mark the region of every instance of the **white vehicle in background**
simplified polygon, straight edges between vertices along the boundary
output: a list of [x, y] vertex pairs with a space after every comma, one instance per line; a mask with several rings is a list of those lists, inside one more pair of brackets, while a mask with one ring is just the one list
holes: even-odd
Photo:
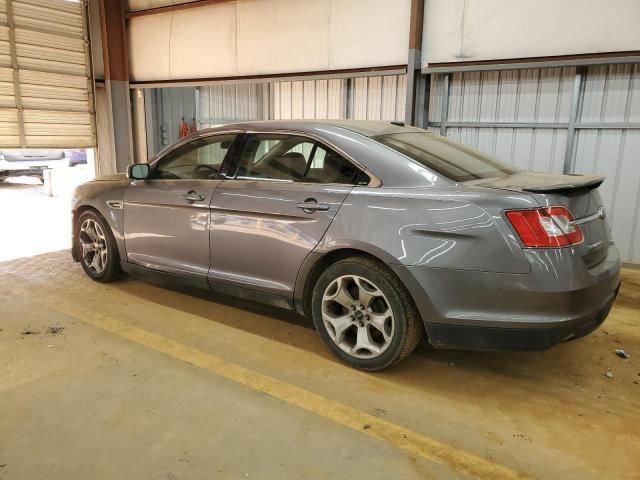
[[2, 149], [0, 152], [0, 182], [11, 176], [36, 176], [43, 182], [43, 169], [71, 166], [86, 163], [86, 154], [84, 150], [71, 150], [67, 151], [58, 149]]

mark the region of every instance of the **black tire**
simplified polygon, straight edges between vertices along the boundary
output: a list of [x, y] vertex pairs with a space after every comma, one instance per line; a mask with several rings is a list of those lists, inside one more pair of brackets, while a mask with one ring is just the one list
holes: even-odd
[[[107, 222], [99, 215], [93, 211], [89, 210], [80, 214], [74, 226], [75, 231], [74, 236], [76, 244], [74, 246], [80, 257], [80, 264], [87, 275], [92, 279], [96, 281], [106, 283], [117, 279], [121, 277], [122, 273], [117, 245], [112, 232]], [[106, 239], [107, 252], [106, 254], [107, 258], [104, 270], [98, 273], [88, 266], [82, 255], [82, 248], [80, 240], [80, 229], [84, 222], [89, 219], [92, 220], [98, 224], [102, 230]]]
[[[407, 290], [400, 280], [387, 267], [373, 259], [363, 256], [355, 256], [337, 262], [328, 267], [319, 277], [313, 289], [312, 302], [312, 315], [315, 326], [324, 341], [337, 357], [347, 364], [355, 368], [366, 371], [378, 371], [393, 366], [411, 353], [419, 343], [424, 329], [417, 309]], [[359, 358], [348, 353], [338, 346], [332, 339], [323, 320], [322, 313], [322, 301], [325, 290], [337, 279], [346, 275], [355, 275], [368, 280], [383, 293], [393, 314], [395, 324], [392, 338], [384, 351], [374, 358]]]

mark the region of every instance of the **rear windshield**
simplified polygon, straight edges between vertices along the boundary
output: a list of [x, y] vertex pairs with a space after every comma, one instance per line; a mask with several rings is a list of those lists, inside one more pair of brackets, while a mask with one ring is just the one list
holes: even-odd
[[518, 172], [519, 170], [470, 148], [441, 136], [434, 135], [427, 132], [410, 132], [406, 133], [397, 133], [375, 136], [371, 138], [409, 157], [435, 172], [457, 182], [463, 182], [472, 180], [507, 176]]

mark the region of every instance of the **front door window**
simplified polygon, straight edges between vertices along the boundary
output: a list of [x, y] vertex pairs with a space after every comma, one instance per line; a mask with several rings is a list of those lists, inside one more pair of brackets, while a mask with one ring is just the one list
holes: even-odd
[[160, 160], [154, 170], [152, 177], [156, 179], [204, 180], [217, 178], [224, 159], [236, 136], [235, 134], [228, 134], [199, 138], [183, 145], [168, 153]]

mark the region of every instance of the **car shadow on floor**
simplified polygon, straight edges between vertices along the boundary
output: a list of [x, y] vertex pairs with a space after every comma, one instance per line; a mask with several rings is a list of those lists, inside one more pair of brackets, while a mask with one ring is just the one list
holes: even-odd
[[[491, 384], [502, 384], [501, 388], [528, 388], [543, 389], [555, 386], [559, 389], [592, 386], [595, 392], [610, 361], [615, 362], [614, 348], [623, 342], [640, 352], [640, 336], [636, 334], [626, 338], [626, 331], [610, 333], [606, 322], [603, 327], [588, 337], [561, 344], [543, 352], [485, 352], [434, 350], [424, 340], [415, 353], [392, 369], [372, 374], [403, 386], [423, 390], [441, 389], [448, 394], [467, 394], [475, 389], [479, 395]], [[111, 285], [151, 302], [174, 308], [266, 338], [302, 349], [339, 364], [324, 345], [314, 329], [312, 321], [294, 312], [231, 297], [216, 294], [163, 279], [131, 277]]]

